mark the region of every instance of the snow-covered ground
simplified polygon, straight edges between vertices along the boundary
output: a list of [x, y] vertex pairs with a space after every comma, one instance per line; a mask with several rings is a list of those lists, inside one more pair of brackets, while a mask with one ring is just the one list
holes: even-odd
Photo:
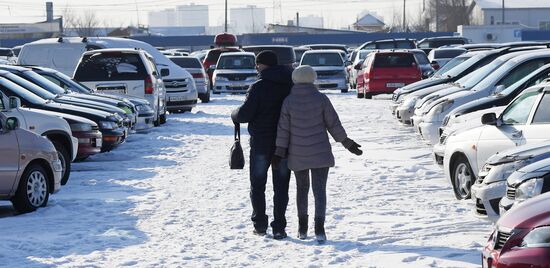
[[[317, 245], [313, 238], [303, 241], [296, 239], [297, 225], [294, 178], [291, 180], [290, 201], [287, 213], [289, 239], [279, 241], [253, 235], [250, 215], [248, 171], [236, 171], [228, 169], [228, 152], [232, 142], [233, 129], [229, 112], [242, 102], [243, 96], [217, 96], [212, 103], [199, 105], [192, 113], [171, 115], [167, 124], [148, 133], [132, 135], [126, 144], [112, 152], [92, 157], [86, 162], [74, 164], [71, 180], [58, 194], [52, 196], [48, 206], [33, 213], [15, 216], [9, 202], [0, 202], [0, 223], [2, 230], [0, 249], [0, 266], [10, 267], [77, 266], [119, 267], [124, 266], [149, 267], [260, 266], [294, 266], [427, 267], [480, 267], [480, 251], [490, 232], [490, 224], [474, 217], [469, 201], [457, 202], [441, 171], [432, 161], [430, 147], [421, 142], [412, 129], [396, 123], [387, 108], [390, 101], [384, 99], [360, 100], [353, 95], [328, 92], [350, 137], [360, 143], [366, 154], [360, 157], [354, 156], [337, 143], [333, 147], [337, 164], [330, 172], [328, 186], [327, 234], [329, 241], [323, 245]], [[268, 181], [268, 203], [272, 202], [272, 187]], [[313, 211], [313, 199], [311, 195], [309, 209]], [[249, 145], [244, 142], [246, 158]]]

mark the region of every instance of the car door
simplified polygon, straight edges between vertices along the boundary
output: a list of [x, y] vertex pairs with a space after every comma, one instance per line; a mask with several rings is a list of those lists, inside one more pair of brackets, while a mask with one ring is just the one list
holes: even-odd
[[499, 126], [489, 125], [483, 127], [477, 145], [477, 168], [479, 170], [486, 160], [492, 155], [496, 153], [525, 143], [523, 132], [530, 117], [534, 105], [538, 98], [538, 92], [532, 91], [520, 96], [511, 103], [504, 111], [501, 115], [500, 121], [503, 123]]
[[6, 117], [0, 114], [0, 184], [0, 196], [8, 195], [11, 191], [19, 169], [19, 147], [17, 138], [16, 131], [6, 131]]
[[532, 119], [529, 125], [526, 125], [522, 131], [523, 140], [528, 144], [539, 143], [543, 141], [550, 140], [550, 88], [544, 90], [540, 99], [533, 114]]

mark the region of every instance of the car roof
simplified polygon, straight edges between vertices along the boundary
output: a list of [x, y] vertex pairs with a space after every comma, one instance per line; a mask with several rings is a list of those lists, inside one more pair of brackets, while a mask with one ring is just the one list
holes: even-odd
[[190, 56], [168, 56], [169, 59], [195, 59], [200, 62], [200, 59], [196, 58], [198, 57]]
[[107, 52], [116, 52], [133, 53], [137, 54], [141, 53], [145, 53], [145, 51], [140, 49], [122, 48], [108, 48], [104, 49], [97, 49], [84, 52], [83, 54], [92, 54], [100, 52], [100, 53]]
[[436, 37], [430, 37], [424, 38], [419, 41], [419, 43], [426, 41], [439, 40], [467, 40], [467, 38], [466, 37], [458, 36], [438, 36]]
[[250, 56], [255, 57], [255, 54], [252, 52], [226, 52], [221, 54], [220, 57], [235, 56]]
[[330, 53], [334, 53], [341, 54], [342, 51], [337, 49], [322, 49], [318, 50], [309, 50], [304, 52], [304, 54], [313, 54]]

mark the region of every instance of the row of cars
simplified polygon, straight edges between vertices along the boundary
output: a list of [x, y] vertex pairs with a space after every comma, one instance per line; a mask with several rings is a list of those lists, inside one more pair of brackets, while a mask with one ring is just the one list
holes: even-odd
[[2, 153], [0, 160], [0, 199], [11, 200], [18, 212], [29, 212], [46, 205], [50, 194], [57, 192], [69, 180], [72, 161], [82, 161], [94, 154], [111, 151], [124, 142], [131, 133], [148, 130], [165, 123], [168, 112], [189, 111], [197, 104], [197, 86], [207, 87], [205, 76], [196, 77], [154, 48], [143, 42], [119, 38], [60, 38], [41, 40], [23, 45], [15, 65], [0, 65], [0, 134]]
[[[488, 267], [538, 267], [544, 267], [550, 263], [548, 245], [550, 239], [549, 218], [550, 182], [550, 51], [548, 43], [528, 42], [518, 42], [487, 46], [483, 44], [464, 46], [465, 52], [452, 59], [432, 77], [395, 90], [392, 99], [391, 110], [399, 122], [412, 125], [416, 132], [428, 143], [434, 146], [434, 159], [443, 169], [457, 199], [472, 199], [474, 211], [479, 217], [493, 221], [500, 219], [483, 254], [483, 266]], [[524, 201], [542, 195], [531, 202]]]

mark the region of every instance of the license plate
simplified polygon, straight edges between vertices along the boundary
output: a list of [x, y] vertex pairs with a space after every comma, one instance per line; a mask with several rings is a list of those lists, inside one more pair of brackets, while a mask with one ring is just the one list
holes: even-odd
[[402, 83], [387, 83], [386, 86], [390, 88], [397, 88], [402, 87], [406, 84]]
[[102, 148], [102, 139], [95, 139], [96, 145], [96, 147], [100, 148], [101, 146]]
[[183, 97], [169, 97], [169, 100], [173, 102], [184, 101], [185, 101], [185, 98]]

